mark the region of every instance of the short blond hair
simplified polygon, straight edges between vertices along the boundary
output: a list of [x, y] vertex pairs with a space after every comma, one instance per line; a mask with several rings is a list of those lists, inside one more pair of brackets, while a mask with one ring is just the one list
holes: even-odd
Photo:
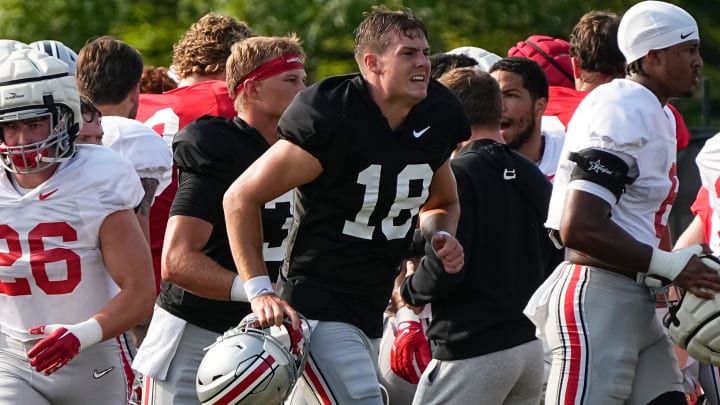
[[247, 24], [227, 15], [210, 13], [205, 15], [192, 25], [179, 41], [173, 47], [173, 56], [172, 67], [181, 80], [194, 74], [211, 75], [223, 72], [225, 68], [225, 64], [233, 44], [255, 35]]
[[305, 54], [295, 33], [285, 37], [264, 37], [260, 36], [246, 39], [233, 45], [230, 56], [228, 57], [226, 67], [226, 81], [230, 97], [235, 100], [234, 104], [236, 111], [243, 111], [243, 105], [246, 99], [244, 92], [237, 94], [236, 89], [248, 75], [262, 65], [275, 58], [290, 52], [298, 54], [304, 63]]

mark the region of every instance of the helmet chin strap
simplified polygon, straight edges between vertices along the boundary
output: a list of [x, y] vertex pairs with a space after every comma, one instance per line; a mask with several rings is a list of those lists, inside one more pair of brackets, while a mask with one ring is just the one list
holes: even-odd
[[62, 157], [60, 158], [47, 156], [46, 152], [45, 154], [41, 154], [41, 156], [39, 159], [40, 162], [47, 163], [55, 163], [64, 162], [70, 159], [70, 157]]

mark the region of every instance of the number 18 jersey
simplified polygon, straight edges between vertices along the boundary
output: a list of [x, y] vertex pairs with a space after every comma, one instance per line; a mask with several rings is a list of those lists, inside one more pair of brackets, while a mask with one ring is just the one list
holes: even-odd
[[295, 220], [291, 231], [287, 257], [282, 269], [279, 293], [308, 319], [347, 322], [359, 327], [370, 337], [381, 337], [382, 313], [387, 304], [398, 265], [407, 251], [416, 224], [418, 212], [429, 196], [429, 187], [434, 173], [449, 157], [457, 143], [469, 137], [470, 129], [462, 107], [456, 97], [436, 81], [431, 81], [426, 99], [414, 106], [402, 124], [393, 131], [371, 97], [365, 81], [357, 74], [328, 78], [299, 93], [280, 119], [279, 126], [280, 137], [296, 144], [318, 159], [324, 172], [314, 181], [297, 188], [295, 206]]

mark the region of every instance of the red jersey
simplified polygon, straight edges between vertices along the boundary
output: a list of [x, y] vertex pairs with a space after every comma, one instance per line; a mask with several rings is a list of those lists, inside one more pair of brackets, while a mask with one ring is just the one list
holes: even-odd
[[[557, 86], [549, 86], [549, 97], [546, 109], [544, 113], [545, 116], [556, 116], [566, 128], [576, 109], [579, 104], [589, 92], [583, 91]], [[690, 138], [690, 134], [682, 116], [676, 108], [668, 103], [667, 106], [674, 116], [676, 124], [676, 130], [677, 150], [680, 150], [688, 146]]]
[[557, 116], [558, 118], [566, 128], [577, 107], [589, 92], [572, 89], [566, 87], [554, 86], [549, 86], [549, 96], [547, 106], [544, 115], [547, 116]]
[[[160, 94], [141, 94], [139, 106], [136, 119], [153, 128], [166, 142], [171, 147], [173, 136], [182, 128], [204, 115], [218, 116], [233, 119], [237, 114], [233, 105], [233, 101], [229, 96], [225, 81], [210, 80], [179, 88]], [[162, 246], [171, 205], [177, 190], [177, 172], [173, 166], [172, 183], [155, 200], [151, 208], [150, 217], [150, 241], [156, 280], [157, 291], [159, 291]]]
[[700, 187], [696, 199], [690, 208], [693, 215], [699, 216], [703, 225], [703, 242], [709, 244], [711, 239], [712, 225], [711, 221], [712, 213], [712, 209], [710, 205], [708, 188]]
[[671, 103], [665, 104], [673, 114], [675, 118], [676, 124], [676, 131], [677, 149], [678, 151], [688, 146], [690, 138], [689, 130], [685, 123], [684, 119], [680, 113]]

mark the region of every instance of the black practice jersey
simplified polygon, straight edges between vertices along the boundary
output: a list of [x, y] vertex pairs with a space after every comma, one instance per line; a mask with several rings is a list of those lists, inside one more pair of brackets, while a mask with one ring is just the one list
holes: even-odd
[[402, 124], [393, 131], [370, 95], [366, 83], [359, 74], [329, 77], [299, 93], [279, 121], [280, 137], [298, 145], [318, 159], [324, 170], [316, 180], [297, 188], [295, 204], [295, 219], [291, 231], [287, 259], [282, 266], [279, 293], [308, 319], [348, 322], [360, 328], [370, 337], [381, 337], [382, 313], [387, 304], [398, 265], [409, 246], [417, 220], [417, 214], [429, 195], [429, 188], [434, 172], [447, 160], [457, 143], [470, 137], [470, 128], [459, 101], [451, 92], [432, 79], [427, 97], [413, 108]]
[[[236, 271], [229, 244], [222, 204], [223, 195], [235, 179], [270, 147], [260, 133], [239, 118], [232, 120], [216, 117], [204, 116], [178, 132], [173, 141], [174, 161], [179, 173], [179, 186], [169, 216], [180, 215], [196, 217], [212, 224], [213, 230], [202, 252], [229, 271]], [[251, 312], [250, 304], [242, 302], [219, 301], [201, 297], [170, 283], [162, 282], [159, 305], [173, 314], [201, 327], [218, 332], [223, 332], [240, 321], [243, 316]], [[266, 204], [262, 211], [264, 246], [263, 252], [272, 280], [277, 280], [279, 266], [285, 254], [287, 238], [292, 219], [292, 193], [290, 192]]]

